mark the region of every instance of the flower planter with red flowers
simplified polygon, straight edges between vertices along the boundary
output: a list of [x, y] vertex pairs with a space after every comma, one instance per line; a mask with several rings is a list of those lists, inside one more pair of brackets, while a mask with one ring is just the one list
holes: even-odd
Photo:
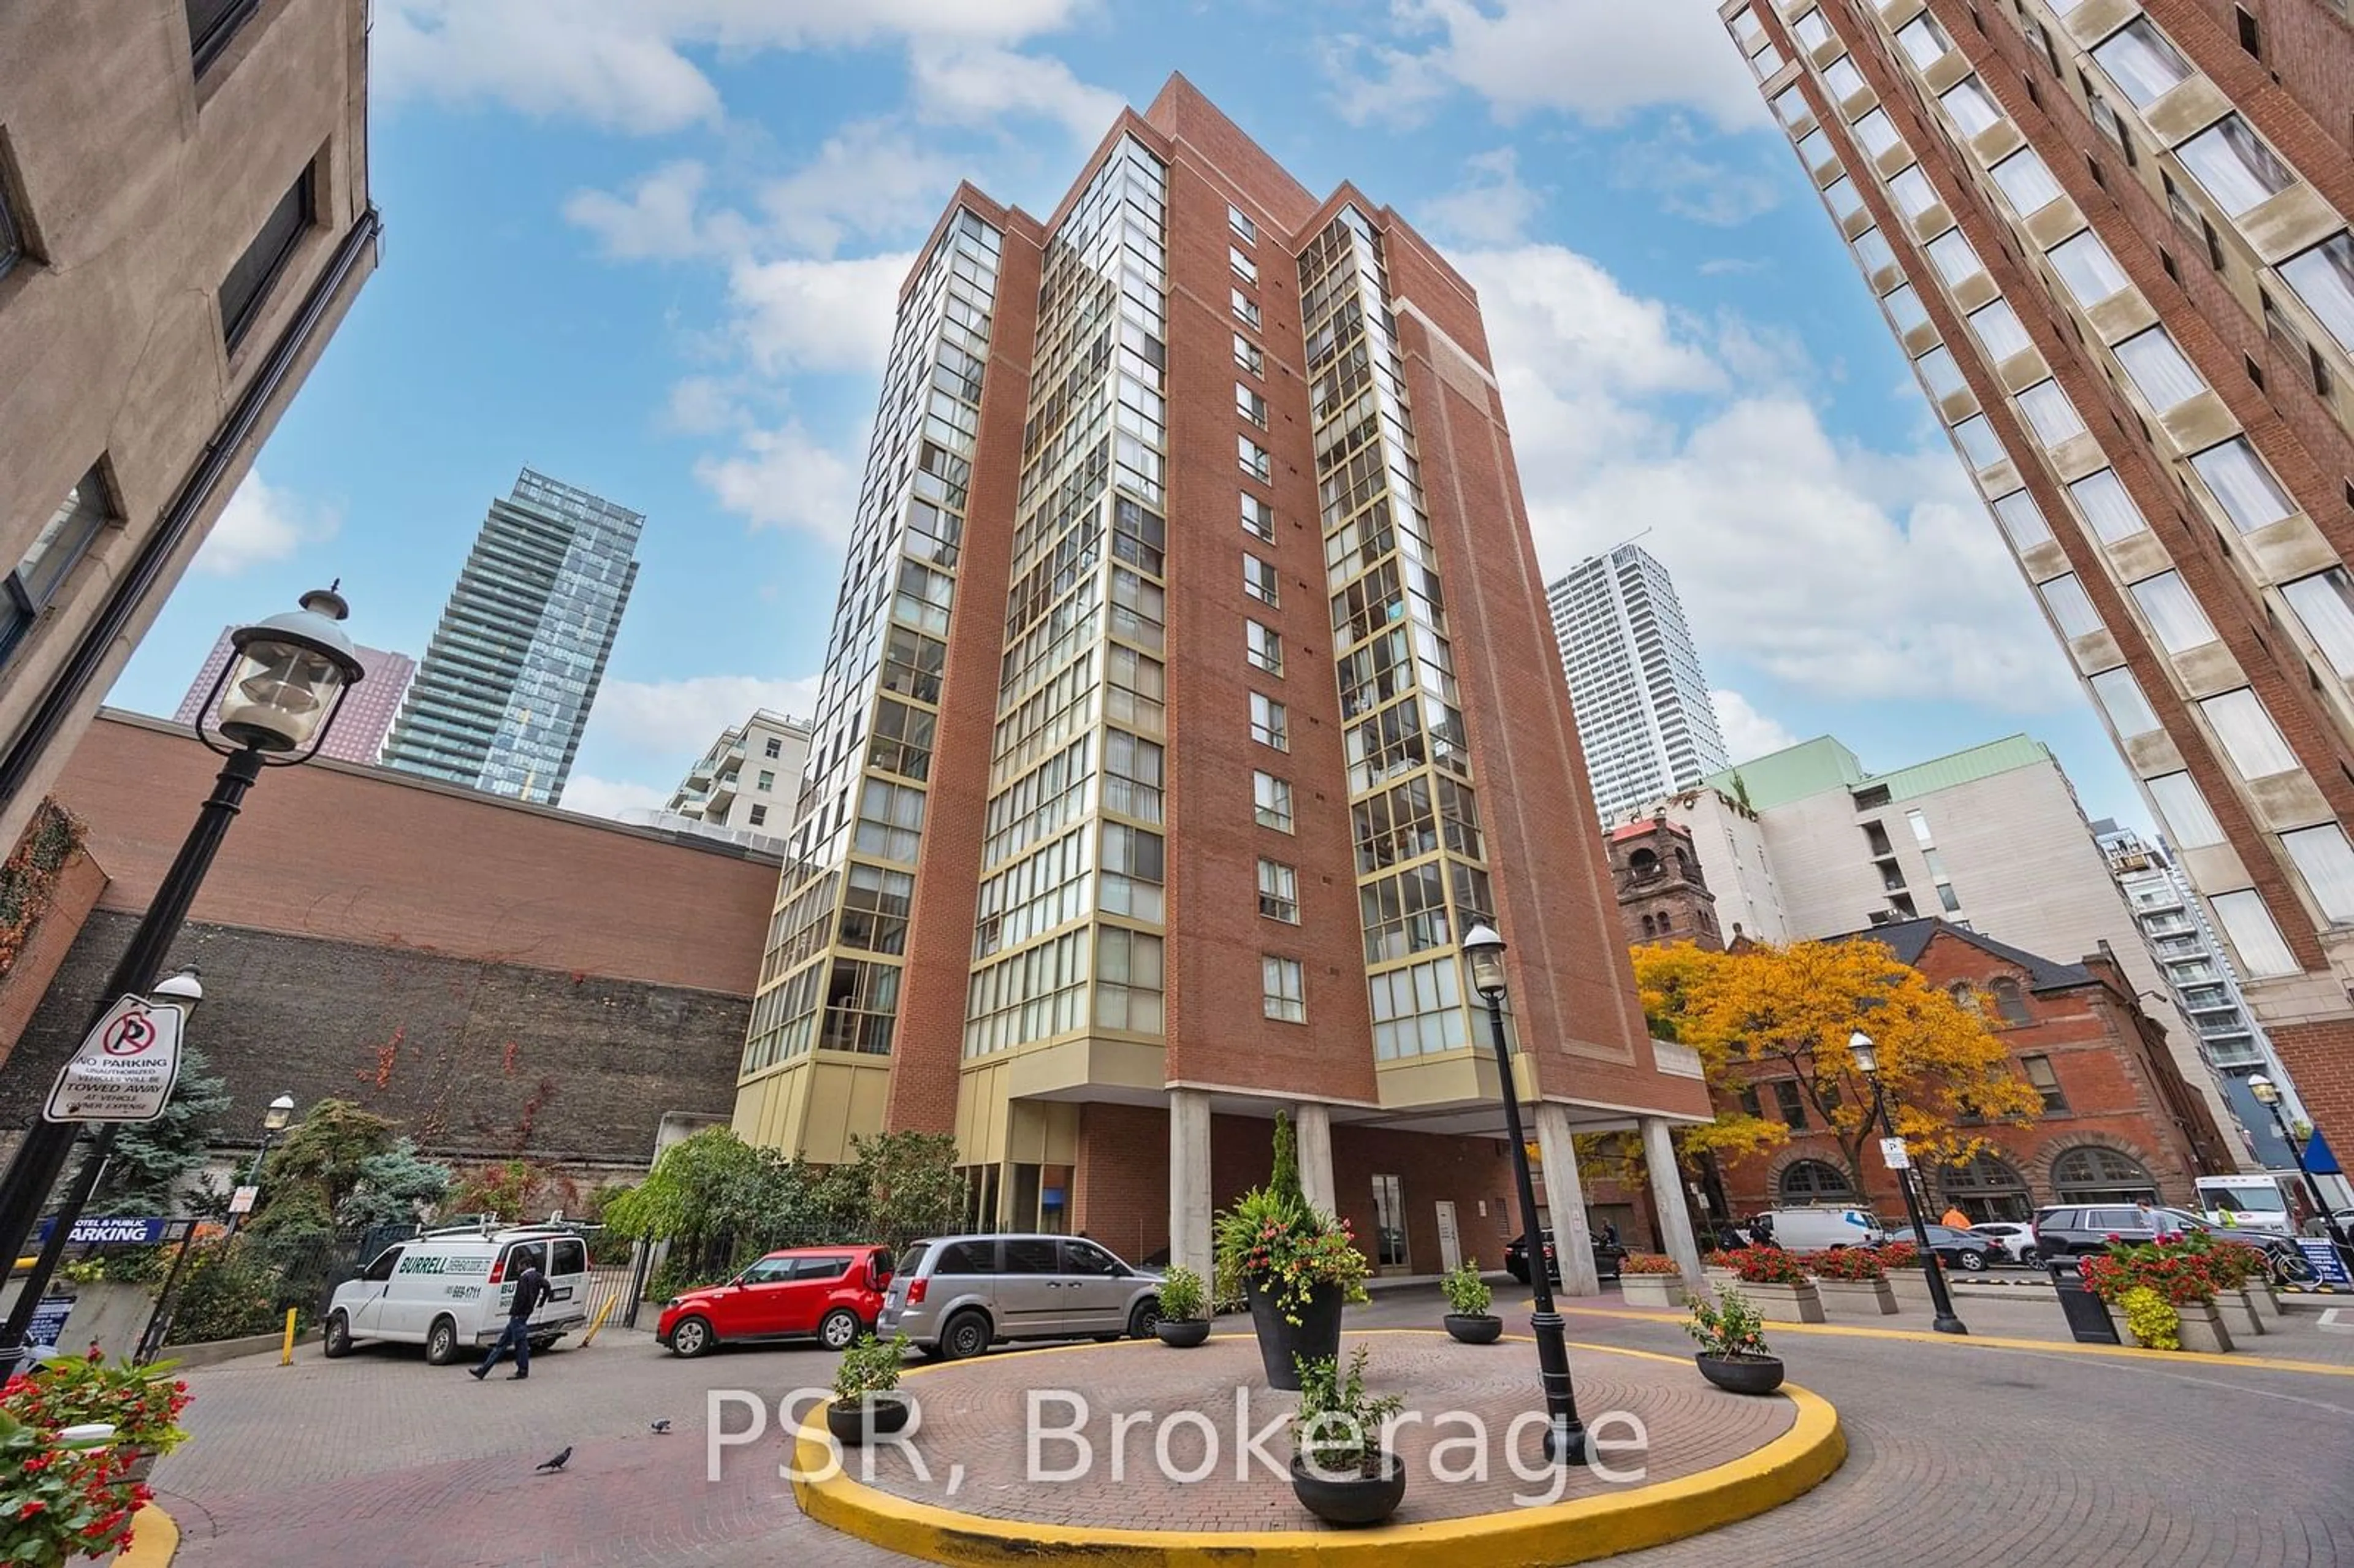
[[172, 1378], [169, 1363], [142, 1366], [109, 1362], [96, 1355], [54, 1357], [9, 1380], [0, 1393], [0, 1562], [46, 1568], [117, 1550], [129, 1539], [133, 1513], [153, 1496], [143, 1478], [156, 1455], [174, 1448], [186, 1436], [175, 1421], [189, 1401], [186, 1383]]
[[2170, 1305], [2180, 1319], [2179, 1349], [2223, 1354], [2234, 1349], [2230, 1323], [2217, 1309], [2218, 1298], [2228, 1292], [2236, 1298], [2248, 1262], [2234, 1244], [2219, 1245], [2207, 1236], [2197, 1234], [2137, 1243], [2111, 1240], [2106, 1252], [2080, 1258], [2077, 1267], [2088, 1288], [2116, 1314], [2129, 1291], [2147, 1287]]
[[1844, 1247], [1805, 1255], [1800, 1261], [1813, 1277], [1825, 1308], [1868, 1316], [1892, 1315], [1898, 1310], [1897, 1298], [1878, 1253], [1868, 1247]]
[[1214, 1222], [1214, 1245], [1220, 1298], [1239, 1297], [1247, 1301], [1270, 1388], [1299, 1392], [1301, 1364], [1337, 1359], [1343, 1306], [1367, 1299], [1363, 1282], [1371, 1270], [1346, 1222], [1315, 1209], [1301, 1194], [1288, 1117], [1277, 1118], [1275, 1171], [1267, 1186], [1247, 1191]]
[[1688, 1295], [1681, 1273], [1672, 1259], [1660, 1255], [1634, 1253], [1622, 1259], [1620, 1277], [1621, 1295], [1629, 1306], [1674, 1310], [1684, 1307]]
[[1826, 1319], [1819, 1293], [1797, 1256], [1775, 1247], [1751, 1247], [1731, 1251], [1725, 1255], [1740, 1292], [1755, 1304], [1760, 1316], [1769, 1321], [1819, 1323]]

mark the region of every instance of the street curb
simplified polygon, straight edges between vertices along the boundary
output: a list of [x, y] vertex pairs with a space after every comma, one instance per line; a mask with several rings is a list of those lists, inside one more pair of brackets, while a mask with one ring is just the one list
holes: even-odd
[[[2137, 1347], [1999, 1336], [1950, 1335], [1924, 1330], [1877, 1328], [1855, 1324], [1776, 1322], [1773, 1326], [1776, 1333], [1805, 1333], [1893, 1340], [1958, 1349], [2006, 1350], [2115, 1358], [2349, 1377], [2354, 1377], [2354, 1364], [2320, 1362], [2232, 1351], [2223, 1353], [2186, 1351], [2162, 1351]], [[1677, 1315], [1627, 1309], [1564, 1306], [1564, 1312], [1679, 1325], [1683, 1319]]]
[[113, 1558], [111, 1568], [165, 1568], [174, 1560], [181, 1540], [175, 1520], [152, 1503], [141, 1506], [133, 1515], [132, 1542]]
[[[280, 1350], [284, 1341], [282, 1330], [267, 1333], [229, 1340], [201, 1342], [186, 1346], [164, 1345], [157, 1359], [170, 1361], [182, 1370], [204, 1367], [263, 1352]], [[310, 1336], [307, 1330], [297, 1334], [296, 1344], [299, 1348]]]
[[[1240, 1563], [1278, 1568], [1458, 1568], [1469, 1560], [1487, 1568], [1533, 1568], [1587, 1562], [1691, 1537], [1775, 1509], [1804, 1494], [1840, 1467], [1847, 1444], [1834, 1406], [1805, 1389], [1786, 1383], [1779, 1393], [1797, 1408], [1790, 1429], [1753, 1453], [1691, 1476], [1577, 1501], [1443, 1520], [1351, 1531], [1181, 1531], [1078, 1528], [981, 1517], [899, 1498], [848, 1478], [825, 1425], [823, 1404], [813, 1409], [796, 1435], [792, 1490], [802, 1513], [822, 1524], [894, 1552], [957, 1568], [1007, 1568], [1049, 1562], [1084, 1563], [1091, 1568], [1234, 1568]], [[1581, 1342], [1573, 1349], [1680, 1363], [1683, 1358]]]

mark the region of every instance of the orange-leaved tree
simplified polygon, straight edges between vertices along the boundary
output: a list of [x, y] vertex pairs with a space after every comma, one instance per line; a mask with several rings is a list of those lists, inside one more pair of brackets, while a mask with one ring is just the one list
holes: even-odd
[[[1894, 1126], [1924, 1168], [1963, 1162], [1988, 1146], [1986, 1124], [2031, 1124], [2042, 1103], [1985, 1020], [1867, 937], [1842, 941], [1751, 946], [1737, 953], [1707, 953], [1685, 947], [1636, 949], [1635, 965], [1647, 1012], [1673, 1025], [1674, 1038], [1699, 1053], [1712, 1087], [1737, 1088], [1754, 1079], [1787, 1077], [1837, 1142], [1856, 1191], [1864, 1190], [1863, 1150], [1882, 1133], [1871, 1118], [1873, 1086], [1854, 1066], [1849, 1038], [1860, 1029], [1875, 1043], [1880, 1083]], [[1729, 1155], [1764, 1148], [1744, 1113], [1719, 1120], [1746, 1148], [1724, 1148]]]

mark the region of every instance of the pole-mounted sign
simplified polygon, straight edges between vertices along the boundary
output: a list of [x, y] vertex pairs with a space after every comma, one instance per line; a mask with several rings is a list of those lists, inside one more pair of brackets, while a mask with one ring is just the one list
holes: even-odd
[[151, 1121], [162, 1115], [176, 1080], [185, 1013], [179, 1007], [147, 997], [125, 994], [107, 1012], [60, 1070], [45, 1107], [44, 1118], [51, 1123]]

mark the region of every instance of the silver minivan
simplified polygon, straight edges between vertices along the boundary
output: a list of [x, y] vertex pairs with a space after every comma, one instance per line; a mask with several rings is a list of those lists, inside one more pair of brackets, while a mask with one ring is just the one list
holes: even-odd
[[977, 1356], [999, 1341], [1084, 1338], [1150, 1337], [1159, 1319], [1160, 1276], [1134, 1268], [1090, 1239], [1044, 1234], [984, 1234], [945, 1237], [915, 1242], [901, 1254], [875, 1329], [880, 1339], [902, 1332], [927, 1356], [960, 1359]]

